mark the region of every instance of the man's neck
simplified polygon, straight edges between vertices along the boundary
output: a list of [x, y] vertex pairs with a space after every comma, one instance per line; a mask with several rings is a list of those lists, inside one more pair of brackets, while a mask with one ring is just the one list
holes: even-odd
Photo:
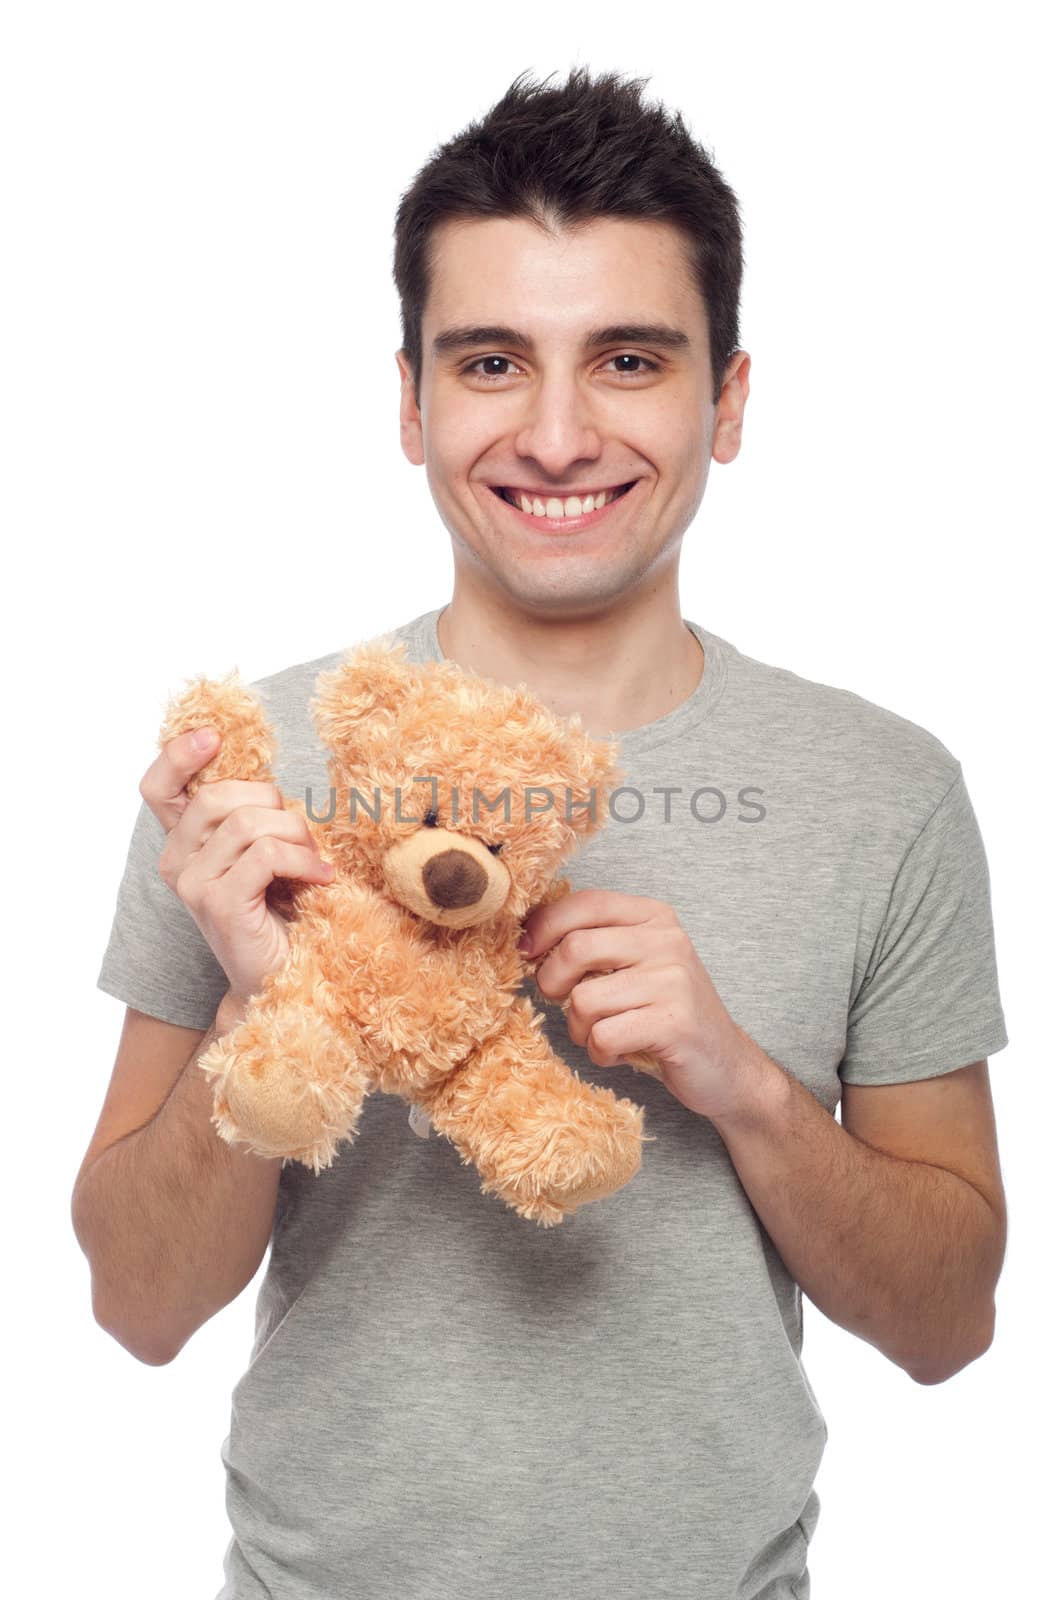
[[577, 712], [590, 736], [602, 738], [648, 725], [674, 710], [694, 693], [702, 676], [704, 657], [700, 642], [684, 624], [674, 592], [661, 601], [644, 601], [584, 620], [539, 618], [509, 607], [501, 611], [481, 602], [465, 603], [457, 593], [442, 611], [437, 624], [442, 655], [470, 671], [513, 686], [522, 681], [553, 713], [564, 718]]

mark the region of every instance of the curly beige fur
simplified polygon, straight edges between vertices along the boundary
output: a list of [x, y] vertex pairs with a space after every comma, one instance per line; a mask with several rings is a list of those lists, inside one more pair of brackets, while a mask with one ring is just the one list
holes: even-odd
[[[482, 1178], [481, 1188], [540, 1226], [554, 1226], [586, 1202], [615, 1193], [640, 1169], [644, 1108], [581, 1080], [548, 1046], [538, 1013], [518, 988], [534, 967], [516, 949], [521, 920], [532, 907], [570, 891], [557, 866], [605, 822], [608, 791], [620, 779], [615, 744], [590, 739], [577, 717], [557, 718], [526, 690], [469, 674], [451, 661], [413, 665], [390, 634], [348, 651], [337, 670], [319, 675], [311, 708], [328, 760], [336, 813], [323, 822], [307, 814], [311, 836], [337, 874], [327, 885], [275, 879], [268, 898], [289, 918], [289, 959], [248, 1005], [242, 1023], [210, 1047], [198, 1064], [214, 1081], [214, 1125], [223, 1140], [244, 1142], [259, 1155], [300, 1161], [317, 1173], [332, 1163], [339, 1141], [354, 1138], [365, 1094], [378, 1089], [418, 1106]], [[219, 750], [187, 787], [229, 778], [273, 782], [274, 736], [263, 705], [233, 671], [224, 679], [195, 678], [168, 706], [159, 744], [207, 723], [222, 734]], [[640, 1071], [658, 1072], [650, 1056], [627, 1057]], [[489, 804], [509, 790], [509, 815]], [[305, 802], [284, 796], [286, 808], [305, 811]]]

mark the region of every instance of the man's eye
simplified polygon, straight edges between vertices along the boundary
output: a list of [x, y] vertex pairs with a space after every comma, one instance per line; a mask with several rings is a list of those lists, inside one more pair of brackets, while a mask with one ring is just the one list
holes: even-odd
[[497, 363], [504, 366], [513, 364], [509, 359], [501, 356], [496, 355], [478, 358], [462, 369], [462, 375], [470, 374], [489, 380], [508, 376], [503, 372], [481, 372], [476, 370], [484, 363]]
[[630, 369], [618, 370], [618, 375], [622, 377], [636, 377], [644, 375], [647, 370], [651, 372], [658, 372], [662, 369], [660, 363], [637, 353], [625, 353], [609, 358], [609, 362], [615, 361], [638, 362], [642, 364], [640, 369]]
[[[613, 362], [634, 362], [642, 364], [636, 368], [629, 367], [616, 370], [613, 375], [623, 378], [636, 378], [661, 371], [661, 363], [638, 353], [627, 352], [606, 359], [606, 367]], [[480, 368], [493, 363], [503, 367], [515, 365], [510, 358], [499, 355], [490, 355], [476, 359], [461, 369], [461, 375], [474, 375], [488, 382], [505, 378], [508, 374], [503, 371], [479, 371]]]

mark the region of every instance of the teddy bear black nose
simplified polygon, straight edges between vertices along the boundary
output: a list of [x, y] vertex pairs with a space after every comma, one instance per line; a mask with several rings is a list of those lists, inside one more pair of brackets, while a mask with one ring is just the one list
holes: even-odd
[[433, 903], [443, 908], [458, 908], [475, 904], [482, 896], [487, 885], [487, 875], [482, 865], [463, 850], [453, 848], [444, 850], [427, 861], [422, 870], [422, 878], [426, 892]]

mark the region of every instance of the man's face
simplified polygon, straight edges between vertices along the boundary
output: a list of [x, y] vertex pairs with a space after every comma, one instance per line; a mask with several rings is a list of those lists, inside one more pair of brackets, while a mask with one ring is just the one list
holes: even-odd
[[[587, 613], [674, 567], [682, 537], [704, 495], [710, 460], [731, 461], [739, 448], [750, 357], [739, 351], [728, 366], [719, 405], [713, 407], [708, 325], [703, 300], [689, 280], [680, 234], [669, 224], [607, 218], [552, 237], [524, 219], [451, 220], [436, 229], [430, 291], [422, 322], [423, 368], [419, 411], [408, 363], [400, 351], [402, 447], [411, 463], [425, 465], [431, 494], [453, 541], [460, 580], [494, 588], [530, 610], [565, 615]], [[633, 483], [614, 503], [573, 521], [571, 497], [612, 490]], [[500, 497], [500, 488], [522, 490], [549, 515], [528, 514]], [[596, 330], [638, 327], [640, 334], [615, 333], [589, 347], [585, 342]], [[453, 330], [476, 329], [499, 330], [456, 343]], [[676, 331], [678, 341], [652, 335], [649, 324]]]

